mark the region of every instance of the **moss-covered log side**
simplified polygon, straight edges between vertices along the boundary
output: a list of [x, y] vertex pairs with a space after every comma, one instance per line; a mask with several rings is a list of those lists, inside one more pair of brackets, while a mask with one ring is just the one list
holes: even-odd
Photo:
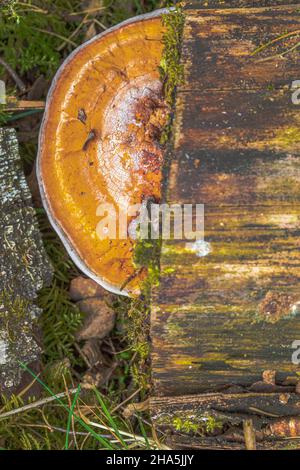
[[12, 392], [20, 383], [22, 374], [19, 362], [31, 363], [37, 360], [40, 350], [37, 339], [36, 320], [41, 311], [34, 304], [39, 289], [50, 281], [52, 271], [45, 253], [31, 201], [31, 195], [24, 176], [18, 151], [18, 143], [14, 129], [0, 129], [0, 212], [1, 216], [0, 237], [0, 362], [0, 392]]
[[246, 389], [261, 379], [264, 370], [275, 370], [277, 384], [284, 386], [290, 383], [300, 369], [292, 363], [292, 342], [300, 338], [300, 257], [299, 244], [300, 196], [300, 157], [299, 108], [292, 103], [291, 82], [299, 78], [298, 53], [294, 51], [283, 59], [276, 55], [299, 40], [291, 37], [253, 56], [255, 48], [283, 34], [299, 29], [298, 6], [267, 8], [187, 11], [184, 33], [182, 61], [185, 69], [185, 84], [178, 89], [174, 157], [171, 164], [167, 201], [171, 203], [205, 203], [205, 237], [210, 253], [201, 257], [186, 249], [184, 242], [163, 242], [161, 263], [162, 276], [152, 313], [152, 372], [156, 396], [176, 396], [222, 389], [235, 384]]

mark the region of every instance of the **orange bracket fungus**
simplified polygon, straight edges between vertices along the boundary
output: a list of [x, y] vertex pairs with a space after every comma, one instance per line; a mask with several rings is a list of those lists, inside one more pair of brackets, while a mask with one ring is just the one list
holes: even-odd
[[[162, 38], [164, 31], [161, 19], [166, 10], [159, 10], [150, 14], [139, 16], [106, 31], [76, 49], [63, 64], [55, 77], [47, 99], [46, 108], [40, 135], [37, 171], [43, 202], [51, 222], [60, 237], [73, 260], [84, 273], [110, 291], [125, 295], [138, 295], [145, 272], [137, 271], [133, 261], [135, 242], [133, 237], [98, 237], [97, 228], [104, 216], [103, 207], [116, 209], [116, 213], [127, 211], [128, 207], [150, 200], [159, 201], [161, 194], [161, 174], [163, 151], [159, 141], [168, 116], [168, 108], [164, 102], [159, 70], [163, 47]], [[130, 233], [130, 226], [138, 216], [128, 217], [126, 228]]]

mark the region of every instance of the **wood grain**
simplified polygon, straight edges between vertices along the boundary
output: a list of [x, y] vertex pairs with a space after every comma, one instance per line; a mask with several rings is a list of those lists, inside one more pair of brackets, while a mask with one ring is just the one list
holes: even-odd
[[185, 2], [185, 10], [194, 9], [208, 9], [243, 8], [252, 8], [256, 7], [258, 8], [270, 6], [270, 7], [279, 6], [292, 5], [296, 5], [300, 2], [296, 0], [191, 0]]
[[210, 254], [201, 258], [186, 250], [185, 242], [167, 241], [163, 243], [161, 285], [154, 295], [152, 314], [152, 364], [155, 397], [175, 397], [221, 390], [236, 384], [245, 391], [261, 378], [264, 370], [275, 370], [277, 384], [285, 385], [298, 370], [298, 366], [292, 364], [292, 342], [300, 337], [300, 319], [297, 304], [300, 299], [300, 273], [299, 230], [300, 210], [299, 109], [291, 100], [291, 83], [300, 78], [297, 53], [261, 62], [295, 44], [294, 36], [267, 49], [263, 53], [252, 55], [256, 48], [282, 34], [299, 30], [298, 5], [276, 6], [278, 2], [273, 2], [273, 7], [202, 10], [198, 8], [187, 10], [184, 32], [182, 61], [185, 69], [185, 84], [178, 90], [174, 134], [174, 146], [166, 195], [167, 203], [205, 203], [205, 239], [210, 245]]

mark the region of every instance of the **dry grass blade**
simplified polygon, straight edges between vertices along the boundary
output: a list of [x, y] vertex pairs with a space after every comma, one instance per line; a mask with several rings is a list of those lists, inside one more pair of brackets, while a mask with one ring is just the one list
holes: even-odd
[[72, 402], [71, 404], [71, 402], [69, 394], [68, 395], [69, 406], [70, 410], [68, 418], [67, 429], [65, 445], [65, 449], [68, 450], [69, 448], [69, 437], [71, 425], [72, 425], [72, 431], [76, 448], [78, 449], [78, 445], [77, 441], [76, 436], [74, 421], [74, 411], [79, 394], [81, 389], [79, 383], [76, 393]]
[[258, 62], [265, 62], [278, 58], [282, 58], [300, 47], [300, 42], [299, 42], [290, 48], [280, 53], [258, 60]]
[[70, 13], [70, 16], [75, 16], [83, 14], [89, 14], [94, 13], [105, 10], [107, 8], [104, 6], [100, 7], [97, 7], [84, 10], [76, 12], [74, 12]]
[[122, 407], [138, 394], [142, 389], [143, 388], [140, 388], [138, 389], [126, 399], [121, 403], [116, 406], [111, 412], [112, 413], [116, 412], [118, 409]]
[[59, 52], [65, 47], [68, 42], [69, 41], [76, 36], [81, 29], [83, 25], [84, 25], [88, 18], [88, 15], [86, 15], [81, 22], [77, 27], [71, 34], [68, 38], [68, 41], [64, 41], [56, 50]]
[[49, 13], [48, 11], [41, 8], [31, 3], [29, 4], [25, 2], [21, 2], [17, 1], [18, 5], [21, 6], [26, 7], [26, 10], [29, 11], [33, 11], [37, 13], [47, 14]]
[[77, 47], [77, 44], [73, 41], [68, 38], [65, 37], [57, 33], [40, 28], [34, 27], [32, 27], [33, 30], [56, 37], [66, 42], [75, 47]]
[[296, 30], [296, 31], [291, 32], [281, 35], [270, 41], [258, 47], [252, 54], [253, 55], [257, 54], [257, 53], [261, 52], [272, 45], [284, 39], [290, 38], [291, 37], [300, 35], [300, 30]]
[[[130, 438], [136, 442], [140, 443], [146, 446], [147, 444], [144, 437], [123, 431], [120, 430], [118, 431], [122, 436]], [[112, 434], [116, 433], [114, 429], [108, 426], [99, 424], [92, 421], [88, 421], [89, 425], [99, 429], [111, 432]], [[149, 442], [153, 448], [156, 448], [156, 444], [154, 440], [150, 439]]]

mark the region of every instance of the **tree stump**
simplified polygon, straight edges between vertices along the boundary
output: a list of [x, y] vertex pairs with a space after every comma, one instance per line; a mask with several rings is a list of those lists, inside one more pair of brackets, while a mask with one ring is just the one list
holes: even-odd
[[23, 172], [18, 150], [18, 144], [15, 129], [0, 129], [0, 210], [1, 216], [0, 239], [0, 258], [1, 262], [0, 293], [0, 391], [7, 393], [15, 391], [21, 382], [22, 374], [20, 362], [33, 363], [38, 359], [41, 350], [38, 338], [37, 319], [41, 311], [35, 304], [38, 291], [51, 281], [52, 270], [43, 246], [34, 209], [32, 205], [30, 192]]
[[[194, 441], [195, 448], [217, 448], [244, 447], [242, 427], [243, 420], [252, 418], [257, 435], [258, 448], [287, 447], [281, 431], [286, 428], [285, 437], [300, 433], [299, 421], [292, 432], [291, 418], [300, 415], [300, 397], [296, 392], [298, 365], [292, 364], [293, 342], [300, 339], [300, 248], [299, 235], [300, 205], [300, 153], [299, 108], [292, 103], [291, 83], [300, 78], [297, 51], [280, 57], [280, 53], [294, 46], [299, 39], [291, 34], [299, 28], [299, 5], [276, 1], [206, 2], [198, 1], [187, 7], [183, 39], [182, 61], [185, 72], [185, 82], [177, 91], [173, 157], [170, 165], [165, 202], [172, 204], [205, 204], [205, 240], [209, 248], [202, 258], [187, 250], [184, 242], [173, 240], [163, 242], [161, 264], [162, 279], [159, 289], [155, 292], [152, 311], [152, 365], [154, 392], [151, 403], [153, 421], [171, 431], [173, 446], [192, 447], [193, 440], [183, 436], [189, 434], [198, 436]], [[272, 41], [272, 45], [253, 55], [257, 47]], [[288, 36], [283, 42], [275, 40], [282, 33]], [[227, 433], [232, 426], [235, 432]]]

